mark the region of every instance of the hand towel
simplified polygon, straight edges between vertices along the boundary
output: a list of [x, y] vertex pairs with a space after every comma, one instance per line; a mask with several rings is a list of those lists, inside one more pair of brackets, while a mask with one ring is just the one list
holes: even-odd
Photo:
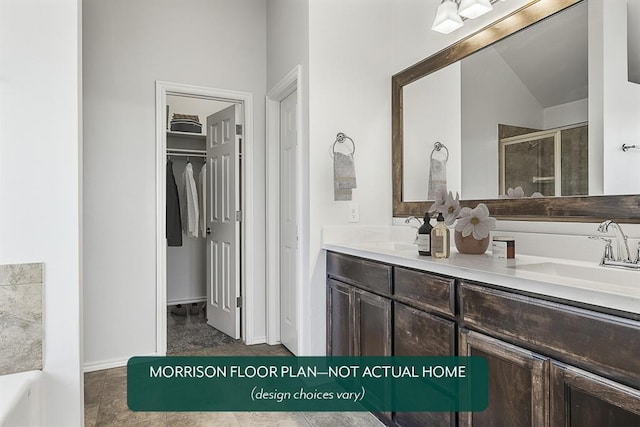
[[166, 235], [168, 246], [182, 246], [182, 229], [180, 213], [180, 209], [178, 191], [173, 170], [173, 162], [169, 159], [166, 166]]
[[199, 219], [199, 207], [197, 190], [193, 174], [193, 166], [188, 162], [183, 173], [183, 180], [185, 188], [186, 210], [186, 232], [187, 236], [196, 238], [198, 237]]
[[352, 200], [352, 189], [356, 187], [356, 182], [355, 167], [353, 155], [336, 152], [334, 154], [334, 200], [339, 201]]
[[445, 193], [447, 192], [446, 169], [446, 160], [443, 160], [431, 158], [429, 176], [428, 191], [427, 200], [436, 200], [436, 192], [439, 190]]
[[206, 203], [205, 203], [207, 191], [206, 186], [206, 173], [207, 167], [206, 162], [202, 167], [199, 173], [199, 210], [200, 226], [201, 236], [206, 239], [206, 230], [207, 226], [206, 221]]

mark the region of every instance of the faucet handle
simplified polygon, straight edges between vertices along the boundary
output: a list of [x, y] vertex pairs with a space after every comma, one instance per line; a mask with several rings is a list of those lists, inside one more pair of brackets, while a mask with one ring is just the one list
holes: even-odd
[[[614, 260], [613, 253], [612, 243], [612, 239], [599, 236], [590, 236], [587, 238], [594, 240], [601, 240], [605, 241], [605, 248], [603, 256], [601, 261], [601, 265], [606, 261]], [[640, 245], [639, 247], [639, 253], [640, 251]]]

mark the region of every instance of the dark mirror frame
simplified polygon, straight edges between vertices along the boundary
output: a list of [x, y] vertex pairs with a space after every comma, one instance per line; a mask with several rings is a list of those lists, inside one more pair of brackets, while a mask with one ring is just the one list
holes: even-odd
[[[433, 202], [403, 202], [402, 194], [403, 182], [403, 87], [442, 68], [454, 63], [487, 46], [569, 7], [584, 0], [538, 0], [532, 2], [435, 54], [394, 75], [392, 79], [392, 169], [393, 191], [393, 217], [415, 216], [422, 217]], [[513, 199], [467, 200], [461, 201], [462, 206], [474, 207], [480, 202], [485, 203], [494, 217], [505, 220], [597, 222], [607, 219], [615, 219], [621, 222], [633, 223], [640, 222], [640, 195], [617, 195], [615, 196], [583, 196]]]

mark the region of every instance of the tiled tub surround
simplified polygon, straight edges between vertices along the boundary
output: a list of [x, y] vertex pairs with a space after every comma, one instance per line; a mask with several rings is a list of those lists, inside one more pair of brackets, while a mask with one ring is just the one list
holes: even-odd
[[0, 265], [0, 375], [42, 369], [43, 315], [42, 310], [43, 304], [43, 263], [30, 263], [24, 264]]
[[[516, 260], [500, 260], [491, 258], [490, 251], [483, 255], [469, 255], [459, 254], [453, 247], [451, 258], [441, 260], [419, 256], [416, 249], [406, 244], [411, 242], [415, 231], [407, 227], [393, 226], [391, 227], [326, 227], [323, 231], [323, 249], [392, 264], [473, 281], [479, 281], [507, 288], [630, 313], [632, 318], [640, 318], [640, 286], [632, 285], [640, 282], [640, 271], [625, 271], [598, 267], [599, 257], [597, 251], [591, 261], [582, 261], [527, 255], [521, 254], [516, 237]], [[544, 263], [563, 263], [578, 269], [600, 269], [606, 275], [609, 271], [613, 279], [599, 282], [549, 274], [541, 274], [528, 270], [527, 266]], [[622, 274], [633, 283], [622, 286], [615, 280]], [[588, 245], [594, 243], [584, 237], [570, 236]], [[403, 244], [394, 246], [393, 242], [402, 242]]]

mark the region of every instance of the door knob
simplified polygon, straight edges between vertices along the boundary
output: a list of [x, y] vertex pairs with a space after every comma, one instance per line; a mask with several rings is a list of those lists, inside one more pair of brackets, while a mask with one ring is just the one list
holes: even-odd
[[208, 235], [212, 234], [211, 233], [211, 229], [208, 227], [207, 226], [206, 233]]

